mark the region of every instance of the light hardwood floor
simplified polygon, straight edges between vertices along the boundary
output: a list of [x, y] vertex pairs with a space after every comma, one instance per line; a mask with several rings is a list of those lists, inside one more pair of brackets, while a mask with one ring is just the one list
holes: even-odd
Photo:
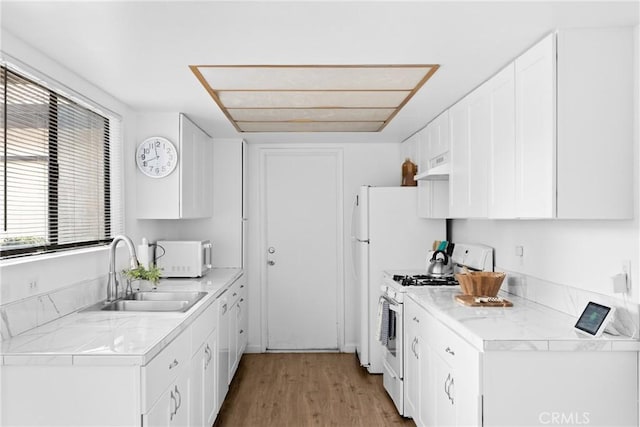
[[214, 427], [237, 426], [397, 426], [416, 426], [412, 421], [399, 416], [393, 403], [384, 390], [381, 375], [370, 375], [360, 366], [354, 354], [322, 353], [272, 353], [268, 354], [244, 354], [223, 406]]

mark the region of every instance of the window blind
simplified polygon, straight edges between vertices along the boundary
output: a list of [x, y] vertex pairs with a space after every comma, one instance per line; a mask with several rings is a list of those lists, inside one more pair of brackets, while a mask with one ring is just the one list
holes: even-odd
[[121, 203], [116, 199], [116, 211], [112, 210], [111, 155], [111, 128], [112, 120], [89, 109], [71, 99], [9, 69], [2, 67], [0, 114], [2, 141], [0, 149], [0, 256], [4, 257], [104, 243], [112, 237], [112, 217], [114, 213], [120, 222]]

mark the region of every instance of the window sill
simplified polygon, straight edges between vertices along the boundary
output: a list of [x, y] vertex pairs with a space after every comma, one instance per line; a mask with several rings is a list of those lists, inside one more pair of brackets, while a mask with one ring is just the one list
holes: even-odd
[[90, 254], [97, 254], [106, 253], [109, 249], [109, 245], [102, 245], [98, 246], [94, 246], [85, 248], [74, 249], [52, 253], [28, 255], [26, 256], [10, 259], [0, 260], [0, 267], [5, 267], [21, 265], [42, 261], [52, 260], [61, 258], [63, 259], [69, 257]]

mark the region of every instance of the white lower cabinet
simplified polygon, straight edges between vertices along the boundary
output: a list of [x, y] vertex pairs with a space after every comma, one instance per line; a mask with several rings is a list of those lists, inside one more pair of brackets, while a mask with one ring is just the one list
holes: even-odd
[[246, 327], [247, 318], [246, 313], [246, 278], [242, 277], [238, 281], [230, 290], [232, 299], [230, 304], [229, 323], [229, 365], [228, 379], [229, 385], [239, 365], [240, 359], [245, 349], [247, 340]]
[[413, 379], [410, 381], [403, 381], [404, 391], [404, 405], [405, 415], [413, 418], [417, 425], [422, 424], [418, 410], [420, 398], [420, 381], [423, 377], [420, 367], [420, 347], [421, 343], [419, 334], [420, 332], [419, 323], [420, 325], [421, 309], [416, 303], [405, 304], [404, 311], [405, 340], [404, 363], [404, 377]]
[[190, 387], [190, 425], [195, 426], [210, 427], [214, 422], [218, 412], [217, 401], [217, 377], [216, 373], [217, 361], [217, 330], [212, 332], [193, 357], [191, 362]]
[[[91, 357], [85, 357], [83, 365], [2, 365], [0, 412], [0, 426], [130, 426], [135, 425], [147, 427], [168, 426], [210, 427], [214, 423], [246, 344], [246, 277], [242, 276], [236, 282], [144, 366], [135, 365], [91, 366]], [[235, 312], [231, 313], [226, 306], [226, 295], [236, 293]], [[234, 362], [229, 366], [229, 335], [233, 336]], [[74, 406], [69, 410], [60, 410], [70, 403]], [[232, 326], [226, 321], [231, 318], [235, 319]]]
[[188, 369], [182, 369], [182, 373], [161, 396], [158, 401], [147, 414], [143, 416], [143, 426], [155, 427], [176, 426], [184, 426], [186, 427], [191, 425], [189, 418], [189, 373]]
[[559, 424], [584, 425], [597, 425], [638, 426], [638, 353], [634, 351], [523, 351], [480, 351], [410, 298], [406, 298], [404, 303], [405, 317], [405, 374], [404, 378], [406, 413], [413, 418], [417, 426], [523, 426]]

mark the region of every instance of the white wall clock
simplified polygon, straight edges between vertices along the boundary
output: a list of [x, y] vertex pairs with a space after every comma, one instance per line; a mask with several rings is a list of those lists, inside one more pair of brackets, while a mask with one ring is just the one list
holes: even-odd
[[164, 137], [151, 137], [144, 140], [138, 147], [136, 153], [136, 163], [139, 170], [146, 175], [153, 178], [161, 178], [170, 174], [176, 167], [178, 159], [177, 149], [173, 143]]

